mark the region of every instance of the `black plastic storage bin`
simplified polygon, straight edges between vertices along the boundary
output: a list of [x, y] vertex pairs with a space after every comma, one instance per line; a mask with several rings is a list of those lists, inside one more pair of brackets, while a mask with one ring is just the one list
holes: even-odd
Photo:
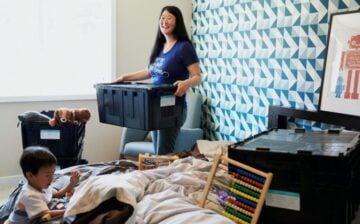
[[358, 194], [355, 189], [357, 178], [353, 177], [358, 168], [360, 156], [359, 141], [359, 132], [341, 132], [337, 133], [319, 132], [296, 132], [292, 130], [280, 129], [262, 133], [257, 136], [229, 146], [228, 154], [230, 158], [262, 170], [273, 173], [273, 179], [258, 223], [286, 224], [284, 223], [300, 224], [307, 223], [350, 224], [358, 207]]
[[[51, 127], [47, 121], [21, 121], [22, 144], [24, 149], [29, 146], [44, 146], [48, 148], [56, 157], [58, 161], [58, 165], [62, 168], [68, 167], [73, 165], [85, 163], [81, 158], [83, 149], [83, 142], [85, 135], [85, 123], [73, 124], [62, 124], [58, 126]], [[52, 118], [54, 111], [42, 111], [41, 113], [46, 115]]]
[[120, 84], [96, 84], [97, 99], [100, 122], [110, 124], [126, 127], [144, 130], [154, 130], [172, 127], [181, 127], [181, 118], [185, 97], [177, 97], [173, 94], [176, 90], [176, 86], [172, 85], [155, 85], [147, 83], [138, 83], [134, 84], [128, 83], [124, 83]]

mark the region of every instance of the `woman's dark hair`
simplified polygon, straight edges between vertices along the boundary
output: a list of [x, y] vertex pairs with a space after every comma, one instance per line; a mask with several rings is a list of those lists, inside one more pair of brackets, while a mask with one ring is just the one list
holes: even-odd
[[30, 146], [26, 148], [25, 148], [21, 156], [20, 161], [20, 165], [23, 173], [26, 178], [26, 172], [30, 172], [35, 175], [36, 175], [41, 167], [44, 167], [54, 165], [58, 162], [57, 161], [56, 157], [45, 147], [39, 146]]
[[[161, 11], [159, 19], [160, 19], [164, 11], [167, 11], [176, 17], [176, 24], [173, 33], [174, 37], [178, 40], [183, 41], [190, 41], [184, 22], [184, 20], [181, 12], [179, 8], [175, 6], [165, 6]], [[163, 46], [166, 41], [165, 37], [162, 33], [158, 24], [158, 29], [154, 45], [150, 56], [149, 63], [150, 64], [154, 62], [156, 58], [160, 53], [163, 48]]]

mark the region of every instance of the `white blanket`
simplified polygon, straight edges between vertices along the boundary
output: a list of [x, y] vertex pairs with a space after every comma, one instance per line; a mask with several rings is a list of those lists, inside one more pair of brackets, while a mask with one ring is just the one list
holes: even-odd
[[127, 223], [161, 223], [165, 224], [186, 223], [204, 223], [208, 224], [227, 223], [233, 223], [231, 220], [220, 215], [211, 210], [200, 208], [197, 205], [199, 201], [206, 182], [207, 176], [212, 164], [208, 162], [190, 157], [176, 161], [167, 167], [144, 171], [136, 171], [119, 175], [107, 175], [91, 177], [77, 188], [69, 203], [65, 216], [71, 216], [90, 211], [95, 208], [102, 202], [112, 197], [116, 197], [120, 201], [131, 205], [135, 208], [132, 216], [128, 219]]

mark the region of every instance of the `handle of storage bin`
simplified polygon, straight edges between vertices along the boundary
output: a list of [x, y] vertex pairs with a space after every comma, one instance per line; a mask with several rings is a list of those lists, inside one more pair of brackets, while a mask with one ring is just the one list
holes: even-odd
[[[108, 97], [104, 97], [104, 107], [110, 107], [112, 105], [113, 95], [117, 94], [116, 93], [116, 90], [113, 90], [109, 91], [108, 89], [104, 89], [103, 92], [103, 96], [107, 96]], [[111, 96], [110, 97], [107, 95], [111, 94]]]
[[[103, 91], [104, 101], [104, 107], [110, 107], [112, 106], [113, 96], [114, 95], [116, 94], [116, 90], [113, 90], [109, 91], [108, 89], [104, 89]], [[107, 96], [110, 94], [112, 96]], [[110, 112], [113, 113], [113, 111]]]
[[104, 107], [109, 107], [111, 104], [111, 100], [109, 100], [108, 96], [107, 98], [108, 90], [107, 89], [103, 89], [103, 95], [102, 93], [103, 97], [104, 104], [103, 102]]
[[[138, 93], [134, 91], [133, 92], [132, 90], [131, 95], [128, 97], [125, 98], [129, 99], [129, 97], [131, 98], [130, 99], [130, 100], [126, 100], [126, 105], [128, 109], [127, 117], [132, 118], [136, 117], [135, 116], [135, 107], [134, 109], [135, 105], [135, 99], [138, 95]], [[128, 94], [128, 92], [126, 91], [124, 91], [124, 95], [127, 96]]]

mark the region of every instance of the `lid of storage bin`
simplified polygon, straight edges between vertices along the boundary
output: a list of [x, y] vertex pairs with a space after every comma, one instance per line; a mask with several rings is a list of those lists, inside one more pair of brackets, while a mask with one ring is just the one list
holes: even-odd
[[297, 154], [302, 154], [330, 156], [344, 156], [357, 147], [359, 139], [359, 132], [343, 131], [336, 134], [331, 134], [326, 131], [322, 131], [298, 133], [294, 132], [294, 130], [286, 129], [279, 129], [278, 130], [274, 130], [262, 134], [254, 138], [237, 145], [235, 149], [254, 150], [260, 150], [274, 152]]
[[123, 83], [116, 84], [106, 83], [100, 83], [95, 85], [95, 88], [121, 88], [134, 89], [143, 89], [147, 90], [158, 89], [171, 90], [175, 90], [176, 88], [177, 87], [171, 84], [166, 84], [156, 85], [151, 83], [137, 82], [125, 82]]

